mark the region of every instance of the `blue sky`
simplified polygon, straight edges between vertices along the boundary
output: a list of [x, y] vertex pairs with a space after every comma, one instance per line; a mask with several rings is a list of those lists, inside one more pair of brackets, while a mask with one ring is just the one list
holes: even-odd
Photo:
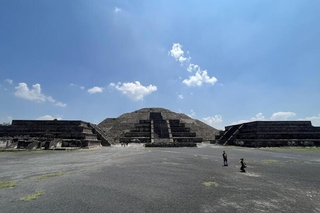
[[222, 129], [227, 125], [256, 120], [311, 120], [314, 126], [320, 126], [320, 0], [305, 0], [217, 1], [192, 1], [108, 0], [57, 0], [53, 1], [33, 0], [1, 0], [0, 8], [0, 123], [9, 122], [13, 119], [48, 119], [83, 120], [97, 124], [106, 118], [119, 116], [125, 113], [147, 107], [159, 107], [186, 114], [207, 123], [215, 128]]

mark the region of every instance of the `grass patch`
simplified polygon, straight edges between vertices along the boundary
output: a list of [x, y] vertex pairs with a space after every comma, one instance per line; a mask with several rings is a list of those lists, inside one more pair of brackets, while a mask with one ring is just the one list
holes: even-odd
[[33, 178], [35, 180], [41, 180], [50, 178], [55, 177], [66, 175], [63, 173], [53, 173], [51, 174], [47, 174], [43, 175]]
[[278, 163], [278, 160], [262, 160], [262, 162], [267, 164], [270, 163]]
[[207, 187], [213, 186], [217, 187], [219, 184], [217, 182], [209, 181], [207, 182], [203, 182], [203, 184]]
[[26, 202], [37, 199], [39, 197], [43, 195], [44, 193], [44, 191], [38, 191], [36, 192], [31, 194], [27, 196], [20, 199], [20, 201], [24, 201]]
[[5, 182], [0, 182], [0, 189], [5, 188], [12, 188], [16, 186], [17, 184], [17, 182], [15, 181], [7, 181]]

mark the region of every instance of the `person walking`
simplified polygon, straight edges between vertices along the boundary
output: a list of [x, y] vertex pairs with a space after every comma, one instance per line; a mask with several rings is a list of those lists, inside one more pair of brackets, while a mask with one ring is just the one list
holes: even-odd
[[227, 155], [225, 151], [223, 151], [222, 157], [223, 155], [223, 160], [224, 166], [228, 166], [227, 157]]
[[246, 163], [245, 163], [243, 158], [241, 158], [240, 161], [241, 166], [240, 169], [241, 172], [246, 172], [245, 170], [246, 166]]

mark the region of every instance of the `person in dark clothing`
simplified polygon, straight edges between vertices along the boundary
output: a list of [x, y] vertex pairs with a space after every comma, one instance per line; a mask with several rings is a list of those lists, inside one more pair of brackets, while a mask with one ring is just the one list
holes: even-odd
[[240, 168], [241, 172], [247, 172], [245, 171], [246, 165], [246, 163], [245, 163], [243, 158], [241, 158], [240, 161], [241, 167]]
[[224, 166], [228, 166], [227, 157], [227, 155], [225, 151], [224, 150], [222, 155], [223, 157]]

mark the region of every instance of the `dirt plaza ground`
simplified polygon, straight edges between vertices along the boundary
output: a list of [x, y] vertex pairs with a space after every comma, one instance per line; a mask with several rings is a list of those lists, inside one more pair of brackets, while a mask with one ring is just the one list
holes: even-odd
[[[126, 147], [116, 146], [89, 150], [67, 151], [40, 151], [0, 152], [0, 198], [1, 212], [9, 213], [13, 212], [34, 213], [47, 212], [51, 213], [70, 212], [174, 212], [303, 212], [320, 212], [320, 148], [267, 148], [263, 149], [217, 146], [209, 144], [201, 144], [196, 148], [146, 148], [141, 145], [130, 145]], [[244, 158], [247, 163], [247, 173], [239, 172], [239, 158]], [[222, 151], [227, 151], [229, 166], [223, 166]]]

